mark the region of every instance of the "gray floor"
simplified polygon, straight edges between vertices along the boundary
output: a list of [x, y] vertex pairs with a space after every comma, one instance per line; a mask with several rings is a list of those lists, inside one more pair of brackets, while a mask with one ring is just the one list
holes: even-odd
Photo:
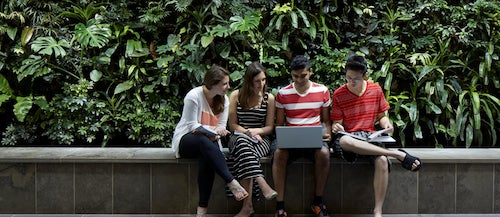
[[[168, 214], [164, 215], [132, 214], [95, 214], [0, 214], [0, 217], [192, 217], [195, 215], [176, 215]], [[387, 214], [383, 217], [500, 217], [500, 214]], [[345, 214], [335, 214], [330, 217], [372, 217], [372, 215], [366, 214], [357, 214], [353, 215]], [[229, 217], [232, 215], [225, 215], [209, 214], [208, 217]], [[261, 215], [257, 214], [253, 217], [270, 217], [275, 216], [269, 214]], [[288, 215], [291, 217], [312, 217], [312, 215]]]

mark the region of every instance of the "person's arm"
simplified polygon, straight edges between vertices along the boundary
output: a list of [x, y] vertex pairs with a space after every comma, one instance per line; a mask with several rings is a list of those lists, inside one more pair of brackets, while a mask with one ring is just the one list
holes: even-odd
[[219, 120], [218, 124], [215, 130], [217, 131], [220, 136], [225, 136], [231, 132], [226, 129], [226, 126], [227, 128], [229, 109], [229, 98], [225, 95], [224, 94], [225, 101], [224, 105], [224, 109], [222, 113], [218, 116], [220, 117]]
[[377, 119], [379, 123], [379, 126], [384, 129], [391, 129], [390, 132], [391, 134], [393, 131], [393, 126], [390, 120], [386, 114], [386, 112], [382, 112], [377, 115]]
[[331, 126], [332, 133], [336, 134], [337, 132], [341, 131], [345, 131], [343, 125], [343, 120], [332, 120], [332, 128]]
[[192, 131], [202, 125], [199, 121], [200, 111], [200, 107], [199, 103], [197, 99], [197, 95], [193, 92], [189, 92], [184, 98], [184, 102], [182, 114], [182, 118], [185, 119], [185, 123], [188, 127], [189, 131]]
[[333, 134], [337, 134], [340, 131], [344, 132], [345, 130], [343, 126], [343, 121], [344, 115], [342, 115], [342, 111], [339, 106], [340, 102], [338, 101], [338, 97], [335, 97], [340, 93], [336, 92], [340, 89], [337, 89], [332, 95], [332, 100], [330, 118], [331, 124], [332, 122], [331, 130]]
[[244, 128], [239, 125], [237, 119], [238, 119], [237, 114], [237, 108], [239, 91], [237, 89], [230, 94], [229, 114], [228, 121], [228, 122], [230, 130], [234, 132], [235, 131], [244, 132], [245, 130]]
[[276, 108], [276, 120], [275, 125], [278, 126], [284, 126], [285, 124], [285, 113], [284, 108]]
[[321, 120], [324, 125], [326, 128], [326, 130], [323, 135], [323, 140], [330, 141], [331, 139], [331, 125], [332, 127], [330, 120], [330, 107], [322, 107], [321, 112]]
[[267, 117], [266, 115], [266, 125], [263, 130], [263, 134], [265, 135], [269, 135], [270, 134], [274, 131], [275, 115], [275, 100], [274, 95], [268, 93]]

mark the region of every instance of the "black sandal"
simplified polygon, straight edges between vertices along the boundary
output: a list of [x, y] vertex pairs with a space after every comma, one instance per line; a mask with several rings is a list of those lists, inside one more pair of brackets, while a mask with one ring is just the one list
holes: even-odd
[[[408, 153], [402, 149], [397, 149], [400, 151], [406, 153], [406, 155], [403, 161], [400, 160], [401, 164], [402, 162], [402, 167], [413, 172], [414, 172], [418, 171], [421, 167], [423, 163], [420, 159], [421, 158], [415, 157], [413, 156]], [[413, 170], [412, 169], [413, 162], [414, 164], [416, 159], [417, 161], [421, 163]]]

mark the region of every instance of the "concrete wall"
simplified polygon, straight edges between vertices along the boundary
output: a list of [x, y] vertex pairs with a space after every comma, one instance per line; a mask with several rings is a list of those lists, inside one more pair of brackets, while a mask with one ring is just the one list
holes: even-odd
[[[196, 160], [176, 159], [170, 149], [156, 148], [10, 148], [2, 147], [0, 151], [0, 213], [72, 213], [84, 214], [89, 213], [112, 214], [126, 213], [133, 214], [184, 214], [193, 213], [196, 209], [198, 196], [196, 180], [197, 164]], [[383, 212], [388, 213], [436, 214], [443, 213], [500, 213], [500, 153], [500, 149], [406, 149], [411, 153], [422, 158], [424, 166], [418, 173], [410, 172], [402, 168], [397, 160], [393, 160], [393, 165]], [[360, 161], [353, 164], [346, 163], [338, 159], [333, 159], [327, 188], [325, 192], [324, 199], [331, 213], [371, 213], [373, 205], [373, 192], [372, 185], [373, 167], [366, 161]], [[286, 196], [286, 206], [289, 214], [309, 214], [313, 191], [313, 176], [312, 163], [305, 160], [300, 160], [289, 166]], [[223, 181], [217, 177], [209, 207], [211, 213], [229, 214], [238, 212], [241, 203], [226, 197]], [[275, 202], [262, 200], [253, 202], [256, 213], [273, 213], [275, 209]], [[263, 163], [268, 182], [272, 185], [272, 180], [270, 160], [266, 158]]]

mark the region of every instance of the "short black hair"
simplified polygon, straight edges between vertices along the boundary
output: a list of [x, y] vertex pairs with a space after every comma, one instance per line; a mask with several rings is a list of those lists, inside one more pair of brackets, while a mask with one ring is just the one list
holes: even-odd
[[346, 71], [349, 70], [362, 71], [363, 76], [367, 71], [367, 63], [366, 59], [362, 56], [354, 54], [355, 55], [351, 55], [347, 60], [346, 65]]
[[298, 55], [292, 59], [292, 61], [290, 65], [290, 70], [311, 69], [311, 64], [309, 59], [303, 55]]

